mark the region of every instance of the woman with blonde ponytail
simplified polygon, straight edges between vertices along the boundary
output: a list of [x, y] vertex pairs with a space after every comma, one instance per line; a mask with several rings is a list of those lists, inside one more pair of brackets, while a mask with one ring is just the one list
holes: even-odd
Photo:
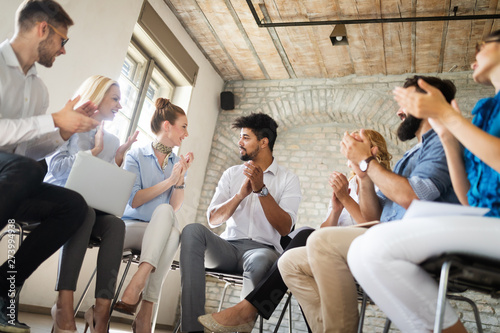
[[180, 237], [175, 214], [180, 208], [184, 199], [185, 175], [194, 158], [192, 152], [180, 157], [172, 152], [172, 148], [179, 146], [188, 135], [187, 127], [188, 123], [185, 112], [179, 107], [173, 104], [167, 99], [159, 98], [156, 102], [156, 108], [151, 121], [151, 128], [156, 137], [155, 141], [142, 147], [133, 148], [126, 156], [124, 168], [137, 174], [137, 178], [123, 217], [126, 224], [126, 235], [124, 248], [141, 249], [141, 260], [137, 271], [123, 293], [122, 298], [115, 306], [115, 310], [134, 316], [139, 305], [140, 309], [132, 324], [133, 332], [151, 332], [151, 321], [154, 303], [158, 302], [161, 288], [179, 244]]
[[[85, 332], [90, 328], [91, 333], [103, 333], [107, 331], [111, 302], [115, 292], [116, 278], [122, 256], [122, 246], [125, 233], [125, 227], [123, 221], [116, 216], [99, 211], [89, 207], [84, 223], [62, 248], [60, 257], [56, 288], [58, 292], [57, 300], [53, 307], [51, 312], [54, 322], [53, 333], [77, 333], [73, 312], [74, 294], [82, 264], [91, 238], [99, 238], [100, 242], [97, 264], [97, 275], [95, 293], [95, 304], [85, 312], [86, 327]], [[102, 75], [94, 75], [85, 80], [79, 88], [76, 94], [81, 96], [81, 103], [90, 101], [97, 105], [97, 111], [90, 117], [102, 123], [97, 129], [82, 133], [76, 133], [51, 156], [47, 158], [48, 171], [44, 181], [59, 186], [64, 186], [74, 163], [78, 152], [85, 151], [107, 162], [121, 166], [126, 152], [136, 140], [138, 132], [132, 135], [124, 144], [120, 145], [120, 139], [103, 129], [104, 121], [112, 121], [118, 111], [122, 108], [120, 104], [121, 94], [118, 82]]]

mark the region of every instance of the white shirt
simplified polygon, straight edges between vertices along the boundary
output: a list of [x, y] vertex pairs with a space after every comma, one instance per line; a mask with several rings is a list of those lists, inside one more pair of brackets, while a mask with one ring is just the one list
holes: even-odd
[[[66, 182], [74, 162], [76, 158], [76, 154], [80, 151], [89, 151], [95, 147], [95, 135], [98, 129], [94, 129], [87, 132], [73, 134], [67, 142], [60, 147], [58, 151], [51, 156], [47, 158], [48, 171], [44, 181], [55, 185], [64, 186]], [[120, 145], [119, 138], [105, 131], [103, 133], [103, 150], [96, 156], [105, 161], [116, 165], [115, 160], [115, 154]]]
[[[273, 246], [280, 254], [283, 250], [280, 244], [281, 235], [278, 232], [269, 222], [265, 216], [264, 212], [257, 194], [250, 193], [239, 205], [233, 214], [226, 222], [226, 229], [220, 236], [226, 240], [249, 239], [265, 244]], [[282, 209], [290, 215], [292, 222], [292, 226], [295, 225], [298, 210], [301, 199], [301, 193], [299, 179], [295, 174], [277, 164], [275, 159], [272, 163], [264, 172], [264, 183], [268, 189], [270, 194]], [[223, 173], [207, 211], [207, 218], [209, 218], [211, 212], [219, 207], [231, 198], [238, 193], [246, 177], [243, 173], [244, 164], [230, 167]]]
[[35, 65], [31, 67], [25, 76], [17, 58], [8, 40], [0, 44], [0, 150], [27, 156], [38, 160], [53, 152], [64, 142], [55, 126], [51, 115], [46, 113], [49, 104], [48, 91], [42, 80], [38, 77]]

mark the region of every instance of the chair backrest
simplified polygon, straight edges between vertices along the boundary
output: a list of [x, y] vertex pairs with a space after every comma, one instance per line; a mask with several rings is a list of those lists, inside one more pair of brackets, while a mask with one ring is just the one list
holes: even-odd
[[450, 253], [446, 253], [437, 257], [431, 258], [422, 263], [421, 266], [432, 275], [439, 278], [443, 263], [447, 261], [451, 264], [449, 275], [449, 282], [450, 288], [456, 287], [461, 288], [468, 288], [489, 294], [494, 298], [500, 298], [500, 259], [496, 259], [472, 255]]
[[291, 240], [291, 237], [289, 237], [290, 233], [291, 233], [295, 230], [295, 226], [294, 224], [291, 230], [288, 235], [284, 236], [282, 236], [280, 240], [280, 244], [284, 250], [287, 247]]

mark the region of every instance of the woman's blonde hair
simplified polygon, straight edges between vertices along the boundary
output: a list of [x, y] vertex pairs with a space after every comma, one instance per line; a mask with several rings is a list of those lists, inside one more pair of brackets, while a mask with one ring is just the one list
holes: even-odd
[[102, 101], [106, 93], [112, 85], [116, 85], [119, 89], [119, 85], [117, 81], [111, 79], [111, 78], [100, 75], [94, 75], [85, 80], [77, 90], [77, 95], [81, 96], [79, 103], [80, 105], [87, 101], [92, 101], [97, 107]]
[[[379, 132], [372, 130], [368, 129], [364, 129], [364, 133], [366, 137], [370, 140], [371, 147], [377, 146], [378, 148], [376, 156], [375, 156], [377, 160], [382, 166], [388, 170], [391, 170], [391, 163], [392, 155], [388, 151], [386, 142], [383, 136]], [[352, 133], [359, 133], [359, 131], [355, 131]]]
[[169, 99], [162, 98], [158, 98], [155, 103], [156, 108], [152, 117], [151, 122], [151, 129], [154, 134], [158, 134], [160, 132], [163, 121], [167, 121], [171, 124], [174, 125], [178, 117], [182, 115], [186, 115], [183, 109], [178, 106], [171, 103]]

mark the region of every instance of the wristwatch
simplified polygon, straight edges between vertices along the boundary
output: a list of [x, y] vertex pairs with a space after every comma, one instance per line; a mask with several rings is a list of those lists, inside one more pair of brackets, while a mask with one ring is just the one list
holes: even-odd
[[359, 163], [359, 167], [362, 172], [366, 172], [368, 168], [369, 162], [376, 158], [373, 156], [371, 156], [364, 160], [363, 160]]
[[267, 196], [269, 193], [268, 189], [265, 185], [265, 183], [262, 188], [260, 188], [262, 189], [258, 191], [254, 191], [252, 192], [258, 195], [258, 196], [263, 197]]

